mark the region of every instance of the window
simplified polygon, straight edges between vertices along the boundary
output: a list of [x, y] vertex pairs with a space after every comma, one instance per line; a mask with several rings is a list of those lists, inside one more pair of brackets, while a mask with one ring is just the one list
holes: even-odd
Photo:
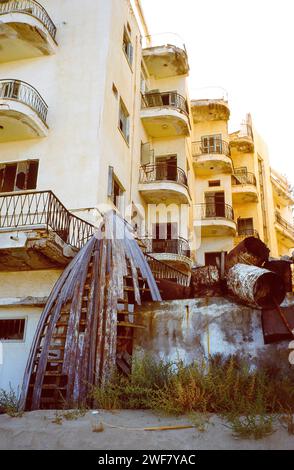
[[253, 219], [254, 218], [239, 218], [238, 221], [238, 234], [241, 235], [245, 235], [249, 236], [253, 235], [254, 230]]
[[0, 192], [9, 192], [25, 190], [35, 189], [37, 184], [37, 180], [38, 168], [39, 163], [38, 160], [30, 160], [14, 163], [0, 164]]
[[3, 340], [9, 340], [22, 341], [24, 338], [25, 323], [25, 319], [0, 319], [0, 341]]
[[219, 135], [203, 136], [202, 139], [202, 150], [204, 154], [214, 153], [218, 153], [221, 154], [222, 152], [222, 137], [220, 133]]
[[114, 169], [110, 165], [109, 169], [108, 184], [108, 196], [116, 208], [121, 209], [122, 207], [122, 200], [125, 191], [123, 187], [114, 173]]
[[129, 34], [126, 28], [124, 28], [123, 43], [123, 49], [125, 53], [127, 59], [130, 65], [132, 65], [133, 61], [133, 48]]
[[[205, 253], [205, 265], [208, 266], [215, 266], [219, 268], [221, 267], [221, 264], [222, 252], [207, 252], [209, 253]], [[226, 252], [224, 252], [224, 257], [226, 254]]]
[[225, 193], [220, 191], [221, 192], [211, 192], [205, 193], [206, 213], [206, 217], [225, 217]]
[[122, 100], [120, 100], [119, 115], [119, 128], [124, 137], [128, 144], [129, 142], [129, 114]]
[[209, 187], [217, 187], [221, 186], [221, 184], [220, 180], [212, 180], [210, 181], [209, 182]]

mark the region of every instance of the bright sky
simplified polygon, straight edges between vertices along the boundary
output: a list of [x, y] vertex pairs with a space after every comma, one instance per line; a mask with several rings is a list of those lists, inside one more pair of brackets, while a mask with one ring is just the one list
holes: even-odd
[[176, 32], [182, 37], [187, 47], [190, 63], [190, 82], [191, 98], [197, 93], [201, 93], [198, 87], [217, 86], [227, 89], [231, 110], [231, 131], [237, 130], [241, 121], [247, 112], [251, 112], [254, 125], [268, 144], [272, 166], [285, 175], [294, 184], [294, 25], [294, 0], [145, 0], [141, 0], [149, 28], [150, 33]]

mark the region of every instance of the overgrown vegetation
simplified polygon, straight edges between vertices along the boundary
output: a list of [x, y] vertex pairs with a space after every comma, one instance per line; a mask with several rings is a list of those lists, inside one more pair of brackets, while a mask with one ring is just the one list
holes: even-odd
[[2, 389], [0, 391], [0, 413], [7, 414], [12, 417], [17, 418], [22, 416], [24, 412], [20, 411], [19, 412], [18, 404], [18, 400], [17, 393], [13, 390], [11, 386], [10, 385], [10, 390], [6, 391]]
[[[225, 359], [220, 356], [213, 357], [207, 362], [186, 366], [180, 361], [173, 363], [165, 363], [147, 355], [142, 359], [135, 359], [132, 376], [126, 378], [114, 372], [110, 383], [104, 388], [96, 388], [92, 391], [96, 407], [108, 410], [119, 409], [150, 409], [164, 414], [179, 415], [188, 413], [197, 417], [199, 413], [215, 413], [222, 416], [228, 421], [234, 435], [241, 437], [258, 439], [271, 434], [274, 430], [273, 424], [275, 419], [274, 414], [285, 414], [286, 409], [288, 418], [294, 410], [294, 380], [284, 376], [277, 370], [252, 370], [250, 366], [235, 356]], [[199, 425], [201, 429], [206, 430], [207, 422]]]

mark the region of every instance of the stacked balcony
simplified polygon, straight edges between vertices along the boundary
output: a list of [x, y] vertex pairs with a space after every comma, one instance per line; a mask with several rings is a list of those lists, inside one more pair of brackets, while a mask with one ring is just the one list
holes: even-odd
[[235, 169], [234, 174], [232, 177], [232, 192], [233, 202], [237, 204], [240, 203], [258, 202], [258, 195], [256, 178], [254, 174], [243, 169]]
[[274, 195], [276, 200], [278, 204], [282, 206], [293, 205], [294, 203], [294, 198], [293, 189], [285, 177], [284, 177], [272, 169], [271, 170], [271, 180], [272, 182]]
[[191, 100], [191, 108], [193, 119], [195, 124], [206, 121], [228, 121], [230, 117], [230, 109], [228, 103], [225, 99], [201, 99], [197, 100]]
[[278, 238], [278, 241], [283, 245], [290, 249], [294, 247], [294, 225], [282, 217], [279, 212], [276, 212], [276, 215], [275, 226]]
[[195, 217], [194, 227], [201, 230], [201, 235], [204, 237], [233, 236], [235, 236], [236, 232], [236, 224], [234, 220], [234, 213], [233, 209], [230, 205], [223, 203], [205, 203], [201, 204], [197, 204], [195, 208], [196, 212]]
[[5, 80], [0, 80], [0, 142], [14, 141], [32, 139], [39, 137], [45, 137], [48, 133], [48, 127], [46, 123], [48, 108], [46, 103], [36, 89], [29, 84], [19, 80], [7, 79]]
[[143, 46], [143, 59], [150, 76], [152, 76], [156, 79], [161, 79], [181, 75], [186, 76], [189, 72], [188, 58], [185, 45], [177, 35], [169, 33], [167, 34], [160, 34], [146, 37]]
[[233, 170], [233, 166], [231, 157], [230, 150], [228, 143], [222, 140], [214, 139], [213, 141], [213, 145], [205, 145], [203, 141], [195, 142], [192, 143], [192, 149], [193, 163], [196, 174], [202, 176], [209, 176], [214, 174], [218, 174], [222, 173], [231, 174]]
[[185, 239], [181, 237], [170, 239], [160, 239], [148, 238], [142, 239], [143, 251], [159, 261], [164, 262], [176, 268], [183, 272], [190, 271], [192, 264], [191, 253], [190, 251], [189, 242]]
[[56, 49], [56, 27], [45, 9], [35, 0], [9, 0], [0, 2], [0, 34], [1, 38], [0, 59], [0, 63], [30, 58], [50, 55], [54, 53]]
[[156, 138], [157, 137], [165, 138], [163, 137], [189, 136], [190, 131], [189, 109], [186, 99], [177, 92], [169, 91], [167, 92], [150, 92], [143, 95], [142, 100], [141, 118], [145, 129], [149, 136]]
[[230, 135], [230, 143], [231, 149], [235, 149], [238, 153], [253, 153], [255, 148], [254, 141], [254, 137], [252, 127], [248, 122], [242, 122], [240, 130]]
[[140, 168], [139, 187], [140, 192], [145, 201], [150, 204], [158, 204], [163, 203], [168, 205], [173, 203], [178, 204], [190, 204], [190, 198], [186, 173], [180, 167], [163, 162], [154, 164], [149, 164], [145, 165]]

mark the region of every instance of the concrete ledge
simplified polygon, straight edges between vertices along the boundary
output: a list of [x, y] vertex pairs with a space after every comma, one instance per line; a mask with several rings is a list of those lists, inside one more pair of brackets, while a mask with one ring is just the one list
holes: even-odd
[[49, 297], [33, 297], [27, 296], [29, 297], [19, 298], [18, 297], [12, 298], [0, 298], [0, 308], [2, 307], [23, 306], [31, 306], [42, 307], [46, 305], [48, 298]]

